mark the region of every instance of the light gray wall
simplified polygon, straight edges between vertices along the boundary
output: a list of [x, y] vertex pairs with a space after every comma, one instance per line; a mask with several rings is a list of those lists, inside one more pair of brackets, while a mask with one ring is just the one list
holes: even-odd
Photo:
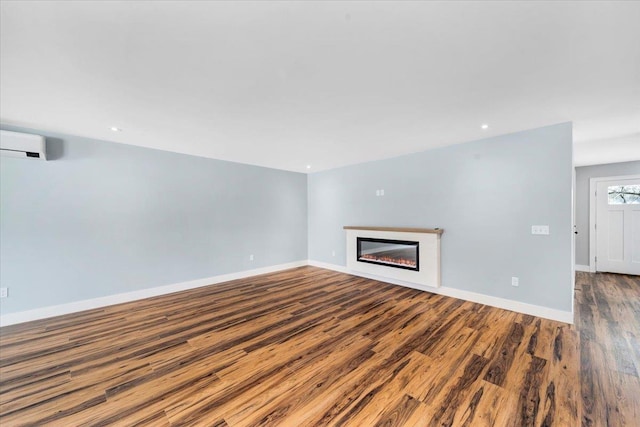
[[576, 236], [576, 264], [585, 266], [589, 266], [589, 237], [590, 233], [589, 226], [589, 195], [590, 179], [599, 177], [620, 176], [635, 174], [640, 174], [640, 161], [630, 161], [632, 162], [614, 163], [610, 164], [576, 167], [576, 190], [575, 201], [576, 229], [579, 233]]
[[[10, 297], [1, 301], [3, 314], [148, 288], [256, 268], [307, 259], [307, 179], [306, 175], [70, 136], [48, 133], [50, 162], [2, 157], [0, 167], [0, 283], [9, 289]], [[4, 127], [2, 129], [44, 134], [37, 131]], [[254, 254], [256, 260], [249, 262], [249, 254]]]
[[[572, 216], [572, 130], [570, 122], [548, 127], [442, 148], [396, 158], [310, 174], [308, 181], [309, 213], [309, 257], [313, 260], [346, 266], [344, 225], [439, 227], [445, 230], [442, 239], [442, 285], [566, 311], [572, 310], [572, 269], [571, 262]], [[551, 234], [547, 236], [531, 236], [531, 225], [550, 225]], [[511, 287], [511, 276], [520, 277], [520, 287]], [[375, 189], [385, 189], [385, 197], [376, 197]]]

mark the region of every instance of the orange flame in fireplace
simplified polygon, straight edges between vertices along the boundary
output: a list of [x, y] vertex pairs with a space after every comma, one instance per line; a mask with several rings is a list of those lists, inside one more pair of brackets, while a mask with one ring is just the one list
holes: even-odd
[[385, 256], [370, 254], [361, 254], [360, 258], [374, 261], [378, 261], [383, 262], [395, 264], [405, 265], [416, 268], [416, 260], [412, 259], [391, 257], [392, 256]]

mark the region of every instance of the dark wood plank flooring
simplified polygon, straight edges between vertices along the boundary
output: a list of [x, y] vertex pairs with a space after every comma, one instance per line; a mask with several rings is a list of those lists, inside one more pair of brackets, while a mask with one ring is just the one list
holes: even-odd
[[637, 426], [640, 419], [640, 280], [630, 276], [578, 273], [576, 296], [577, 320], [574, 326], [311, 267], [291, 270], [0, 329], [0, 425], [150, 425], [254, 426], [258, 425], [449, 426]]
[[579, 332], [580, 353], [580, 380], [582, 412], [581, 426], [640, 426], [640, 277], [626, 275], [577, 273], [576, 290], [576, 325]]

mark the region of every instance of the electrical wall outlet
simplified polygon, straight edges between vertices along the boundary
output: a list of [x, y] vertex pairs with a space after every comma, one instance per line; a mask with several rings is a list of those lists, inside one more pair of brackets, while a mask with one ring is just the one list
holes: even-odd
[[332, 256], [335, 257], [336, 255], [336, 253], [334, 249], [332, 252]]
[[512, 277], [511, 281], [511, 285], [515, 287], [518, 287], [519, 285], [519, 278], [517, 277]]
[[0, 298], [7, 298], [8, 296], [8, 288], [3, 287], [1, 288], [0, 289]]
[[252, 254], [249, 255], [249, 260], [252, 261], [254, 260], [254, 255]]

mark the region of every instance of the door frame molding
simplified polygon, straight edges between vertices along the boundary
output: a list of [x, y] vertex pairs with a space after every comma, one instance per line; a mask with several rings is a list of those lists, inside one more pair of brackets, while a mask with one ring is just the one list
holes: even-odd
[[596, 199], [595, 195], [597, 186], [598, 183], [604, 181], [611, 181], [629, 179], [640, 179], [640, 174], [635, 174], [629, 175], [603, 177], [596, 177], [590, 178], [589, 193], [589, 270], [592, 274], [596, 272], [596, 262], [595, 260], [597, 251], [596, 228], [595, 230], [596, 218]]

